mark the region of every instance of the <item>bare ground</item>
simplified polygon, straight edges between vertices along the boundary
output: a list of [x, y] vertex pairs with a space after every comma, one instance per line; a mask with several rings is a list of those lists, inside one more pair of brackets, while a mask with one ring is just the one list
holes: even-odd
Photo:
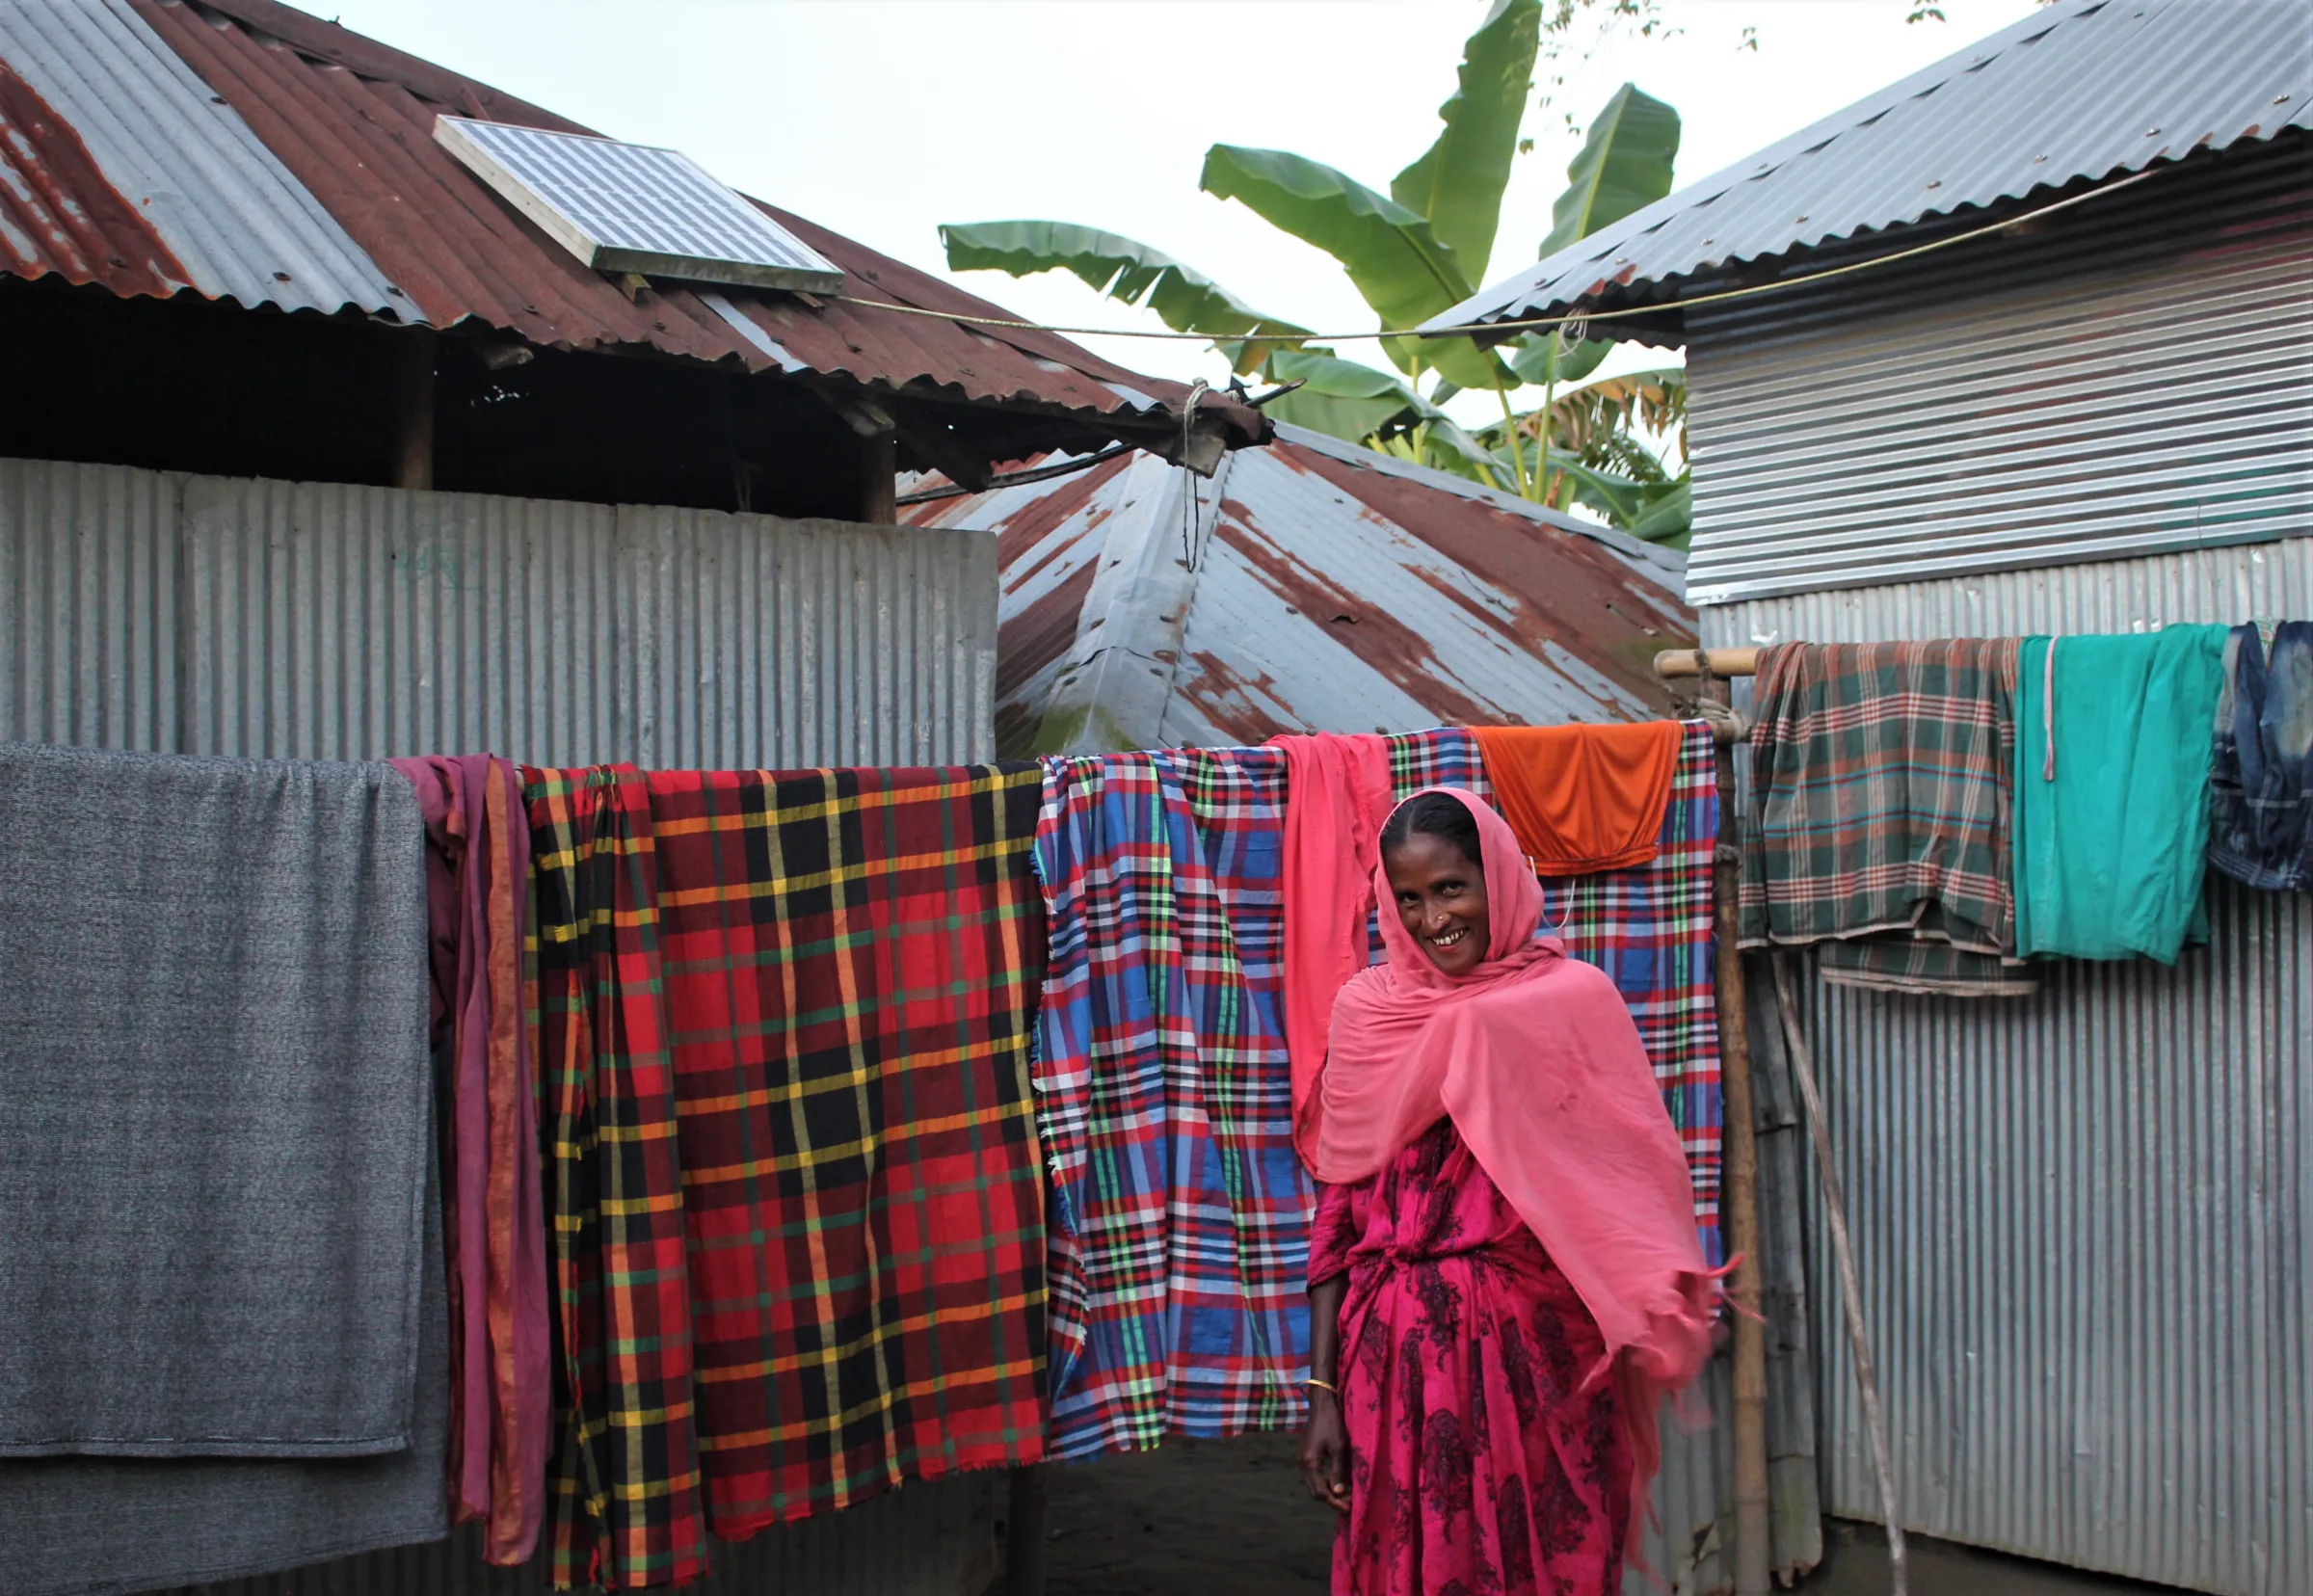
[[[1216, 1443], [1173, 1439], [1156, 1450], [1050, 1468], [1047, 1596], [1326, 1596], [1334, 1515], [1307, 1498], [1294, 1464], [1297, 1437], [1270, 1435]], [[1917, 1596], [2109, 1596], [2155, 1589], [1941, 1543], [1912, 1542], [1910, 1590]], [[1884, 1538], [1868, 1527], [1827, 1524], [1825, 1565], [1798, 1587], [1805, 1596], [1877, 1596], [1890, 1589]]]

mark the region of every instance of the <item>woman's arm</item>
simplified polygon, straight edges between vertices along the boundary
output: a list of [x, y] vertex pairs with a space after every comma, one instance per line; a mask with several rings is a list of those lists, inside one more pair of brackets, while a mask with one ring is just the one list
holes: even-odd
[[1339, 1273], [1310, 1288], [1312, 1329], [1311, 1349], [1310, 1420], [1300, 1455], [1301, 1472], [1314, 1499], [1345, 1512], [1350, 1504], [1348, 1447], [1339, 1395], [1339, 1319], [1348, 1276]]

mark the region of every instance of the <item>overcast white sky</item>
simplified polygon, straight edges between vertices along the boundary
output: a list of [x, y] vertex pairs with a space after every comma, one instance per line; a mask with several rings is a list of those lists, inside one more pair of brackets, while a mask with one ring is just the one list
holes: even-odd
[[[1437, 105], [1452, 91], [1461, 41], [1486, 13], [1486, 0], [301, 0], [319, 13], [623, 139], [678, 146], [727, 182], [924, 269], [944, 272], [938, 224], [1030, 217], [1083, 222], [1141, 239], [1210, 274], [1254, 306], [1323, 331], [1372, 328], [1375, 320], [1331, 258], [1196, 188], [1204, 151], [1214, 141], [1292, 149], [1380, 189], [1435, 137]], [[1948, 21], [1906, 24], [1909, 0], [1663, 0], [1670, 38], [1611, 37], [1581, 66], [1552, 111], [1528, 115], [1536, 149], [1518, 164], [1488, 281], [1532, 260], [1577, 146], [1558, 112], [1587, 116], [1626, 79], [1680, 109], [1685, 122], [1678, 180], [1694, 179], [2034, 11], [2034, 0], [1940, 0]], [[1160, 327], [1154, 315], [1106, 302], [1070, 277], [971, 273], [956, 279], [1027, 318], [1069, 325]], [[1222, 378], [1224, 366], [1198, 344], [1086, 338], [1119, 363], [1164, 376]], [[1341, 352], [1382, 364], [1372, 343]], [[1652, 363], [1634, 349], [1617, 365]]]

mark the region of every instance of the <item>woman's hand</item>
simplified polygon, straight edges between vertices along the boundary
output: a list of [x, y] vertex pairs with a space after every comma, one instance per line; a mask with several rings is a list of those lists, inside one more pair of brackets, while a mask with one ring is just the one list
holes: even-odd
[[1344, 1513], [1350, 1505], [1348, 1443], [1339, 1402], [1333, 1393], [1313, 1387], [1310, 1392], [1312, 1411], [1299, 1457], [1303, 1478], [1314, 1499]]

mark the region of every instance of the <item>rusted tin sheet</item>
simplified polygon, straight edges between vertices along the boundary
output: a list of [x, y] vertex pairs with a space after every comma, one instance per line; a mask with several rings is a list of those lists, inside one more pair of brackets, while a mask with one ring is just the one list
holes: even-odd
[[[197, 292], [252, 306], [372, 312], [441, 329], [471, 321], [562, 350], [627, 349], [761, 371], [808, 372], [959, 400], [1105, 420], [1177, 417], [1189, 396], [1184, 386], [1129, 372], [1054, 334], [967, 326], [944, 315], [1007, 316], [1001, 308], [784, 212], [763, 208], [845, 272], [844, 293], [946, 314], [918, 315], [783, 293], [655, 287], [634, 298], [540, 235], [432, 141], [435, 117], [445, 112], [584, 133], [575, 123], [269, 0], [11, 0], [0, 8], [0, 62], [23, 81], [0, 84], [0, 114], [9, 123], [0, 215], [0, 272], [99, 283], [123, 293]], [[1267, 424], [1251, 407], [1205, 393], [1197, 405], [1205, 427], [1236, 444], [1259, 440]]]
[[[1006, 753], [1102, 742], [1142, 745], [1256, 742], [1282, 732], [1401, 730], [1443, 723], [1606, 721], [1652, 716], [1667, 707], [1648, 666], [1655, 651], [1690, 642], [1695, 621], [1682, 599], [1682, 558], [1446, 474], [1407, 465], [1289, 426], [1268, 448], [1233, 454], [1189, 519], [1178, 470], [1145, 456], [1103, 464], [1080, 475], [915, 507], [916, 522], [997, 531], [1002, 573], [997, 725]], [[1070, 691], [1098, 674], [1107, 684], [1079, 704]]]
[[10, 0], [0, 6], [0, 274], [102, 286], [119, 295], [167, 297], [189, 289], [209, 298], [295, 309], [387, 311], [402, 302], [367, 255], [261, 143], [232, 108], [224, 104], [122, 0]]

